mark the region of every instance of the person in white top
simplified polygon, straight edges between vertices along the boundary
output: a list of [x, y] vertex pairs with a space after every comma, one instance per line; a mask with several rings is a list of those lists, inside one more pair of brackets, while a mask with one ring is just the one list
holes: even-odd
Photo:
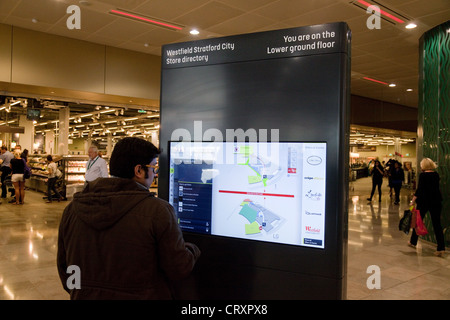
[[91, 146], [88, 151], [88, 153], [90, 160], [86, 164], [85, 182], [90, 182], [95, 180], [98, 178], [102, 177], [104, 178], [109, 177], [106, 161], [98, 155], [98, 148], [95, 146]]
[[57, 164], [53, 161], [53, 157], [49, 154], [47, 157], [48, 166], [47, 167], [48, 172], [47, 187], [47, 199], [46, 203], [52, 203], [53, 195], [52, 196], [52, 191], [54, 192], [57, 198], [58, 203], [59, 202], [64, 199], [57, 189], [55, 185], [57, 181], [58, 177], [58, 171]]

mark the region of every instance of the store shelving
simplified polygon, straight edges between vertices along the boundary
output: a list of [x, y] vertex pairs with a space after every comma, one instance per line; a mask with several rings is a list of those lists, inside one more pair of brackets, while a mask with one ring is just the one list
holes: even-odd
[[[47, 161], [47, 154], [35, 154], [31, 155], [28, 155], [28, 164], [31, 168], [32, 174], [30, 178], [26, 180], [26, 187], [45, 193], [47, 192], [47, 184], [46, 182], [48, 178]], [[52, 155], [53, 160], [57, 165], [59, 170], [63, 173], [63, 158], [59, 155]], [[59, 179], [56, 185], [60, 190], [60, 192], [65, 192], [65, 185], [63, 181], [63, 177]]]

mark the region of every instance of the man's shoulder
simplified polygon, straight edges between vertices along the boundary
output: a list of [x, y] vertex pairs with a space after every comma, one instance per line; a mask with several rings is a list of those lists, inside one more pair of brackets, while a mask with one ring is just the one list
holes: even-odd
[[167, 201], [157, 197], [154, 196], [148, 197], [142, 202], [145, 207], [145, 210], [141, 212], [146, 212], [149, 214], [154, 215], [156, 214], [165, 216], [169, 214], [170, 215], [175, 215], [175, 212], [173, 206], [168, 202]]
[[146, 199], [147, 202], [153, 204], [151, 205], [157, 206], [161, 208], [173, 209], [172, 205], [170, 203], [163, 199], [159, 198], [155, 196], [151, 196]]

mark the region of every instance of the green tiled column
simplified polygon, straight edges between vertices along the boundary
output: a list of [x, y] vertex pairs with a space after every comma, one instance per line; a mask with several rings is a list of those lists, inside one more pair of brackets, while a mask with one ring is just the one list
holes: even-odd
[[[426, 156], [438, 163], [438, 172], [441, 179], [440, 188], [444, 199], [441, 220], [444, 231], [446, 246], [450, 246], [450, 20], [424, 33], [420, 40], [419, 94], [418, 145], [418, 163]], [[437, 243], [430, 218], [428, 214], [424, 222], [430, 233], [423, 239]]]

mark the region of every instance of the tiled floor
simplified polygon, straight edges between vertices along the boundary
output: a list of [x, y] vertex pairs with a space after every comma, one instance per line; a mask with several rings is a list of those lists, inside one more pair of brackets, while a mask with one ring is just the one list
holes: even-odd
[[[400, 206], [393, 206], [387, 193], [386, 182], [383, 186], [384, 196], [380, 204], [377, 197], [371, 206], [367, 201], [371, 184], [367, 177], [351, 183], [349, 202], [349, 229], [347, 299], [450, 299], [450, 253], [442, 258], [434, 257], [435, 245], [419, 241], [418, 249], [407, 247], [408, 236], [398, 231], [399, 218], [407, 206], [409, 190], [403, 190]], [[0, 206], [0, 299], [62, 299], [67, 300], [68, 296], [61, 286], [55, 266], [57, 230], [62, 212], [68, 202], [46, 204], [42, 198], [42, 194], [31, 191], [27, 191], [24, 205], [17, 206], [7, 203], [5, 198]], [[380, 267], [380, 289], [368, 289], [366, 282], [372, 274], [367, 273], [367, 268], [372, 265]]]
[[[349, 229], [347, 281], [347, 296], [348, 300], [363, 299], [393, 300], [397, 299], [406, 300], [421, 299], [444, 300], [450, 299], [450, 255], [447, 248], [447, 253], [442, 257], [435, 257], [436, 245], [419, 240], [416, 250], [408, 246], [409, 236], [398, 230], [399, 219], [408, 206], [412, 190], [402, 189], [400, 205], [394, 205], [389, 196], [389, 189], [385, 180], [382, 187], [383, 192], [382, 201], [378, 203], [378, 194], [370, 204], [366, 199], [370, 196], [371, 186], [371, 178], [364, 178], [351, 183], [349, 195]], [[367, 273], [367, 268], [373, 264], [379, 267], [381, 289], [368, 289], [366, 282], [373, 272]]]
[[68, 294], [62, 289], [56, 268], [57, 237], [60, 218], [63, 210], [69, 202], [54, 202], [48, 205], [42, 198], [43, 194], [31, 191], [26, 191], [24, 205], [15, 205], [7, 203], [7, 199], [0, 199], [4, 202], [0, 205], [0, 299], [17, 299], [21, 300], [36, 299], [68, 299]]

